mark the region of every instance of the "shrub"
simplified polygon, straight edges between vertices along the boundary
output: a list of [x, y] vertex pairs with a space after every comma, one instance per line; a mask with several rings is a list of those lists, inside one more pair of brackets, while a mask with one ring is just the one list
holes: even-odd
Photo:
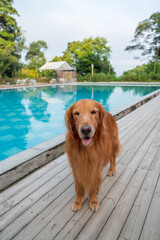
[[17, 78], [22, 78], [20, 79], [25, 78], [31, 79], [36, 78], [36, 72], [37, 71], [26, 68], [22, 68], [22, 69], [18, 71], [17, 76]]
[[149, 78], [151, 81], [154, 80], [152, 81], [157, 80], [157, 74], [154, 72], [150, 72], [149, 74]]
[[77, 74], [77, 81], [80, 82], [103, 82], [116, 81], [120, 80], [114, 75], [102, 73], [96, 73], [93, 75], [93, 79], [90, 73], [89, 73], [83, 76], [81, 74]]

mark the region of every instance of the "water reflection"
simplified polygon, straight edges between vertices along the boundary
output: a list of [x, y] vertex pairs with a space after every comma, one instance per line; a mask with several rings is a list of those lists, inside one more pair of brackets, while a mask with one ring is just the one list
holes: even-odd
[[110, 111], [114, 110], [139, 98], [140, 97], [158, 89], [155, 87], [127, 87], [105, 86], [91, 86], [93, 85], [86, 86], [66, 85], [64, 86], [43, 87], [33, 88], [21, 88], [17, 90], [16, 89], [4, 90], [0, 91], [0, 104], [1, 108], [0, 113], [0, 160], [1, 160], [12, 155], [42, 142], [58, 135], [65, 131], [64, 115], [67, 108], [76, 101], [80, 99], [87, 99], [85, 98], [93, 99], [103, 104], [106, 110]]

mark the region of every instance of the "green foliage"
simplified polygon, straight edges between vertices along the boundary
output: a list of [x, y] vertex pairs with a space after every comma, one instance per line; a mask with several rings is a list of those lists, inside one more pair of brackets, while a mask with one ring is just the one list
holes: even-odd
[[42, 71], [38, 74], [41, 76], [44, 77], [48, 77], [51, 78], [49, 79], [56, 78], [56, 74], [54, 70], [44, 70], [46, 71]]
[[134, 38], [131, 45], [127, 46], [125, 50], [130, 51], [137, 50], [141, 50], [142, 56], [148, 55], [152, 57], [153, 60], [154, 58], [154, 72], [156, 72], [156, 67], [157, 63], [160, 59], [160, 12], [155, 12], [157, 13], [152, 14], [149, 19], [144, 20], [141, 22], [140, 22], [135, 31]]
[[[60, 57], [56, 56], [52, 59], [51, 63], [52, 62], [55, 62], [64, 61], [63, 57], [59, 56]], [[69, 63], [69, 62], [68, 61], [68, 63]]]
[[[35, 79], [36, 77], [36, 70], [34, 69], [30, 69], [26, 66], [22, 68], [17, 72], [17, 78], [22, 79], [26, 78], [29, 79]], [[38, 82], [48, 82], [53, 78], [55, 78], [55, 72], [53, 71], [46, 71], [48, 70], [40, 72], [39, 73]]]
[[111, 65], [110, 64], [109, 59], [111, 50], [109, 46], [107, 46], [107, 42], [108, 43], [106, 39], [102, 37], [97, 37], [94, 39], [91, 37], [87, 39], [85, 39], [82, 41], [76, 41], [68, 43], [68, 45], [67, 49], [63, 52], [63, 56], [61, 57], [57, 57], [57, 56], [51, 61], [66, 61], [74, 67], [76, 68], [79, 73], [83, 75], [91, 72], [91, 64], [95, 65], [94, 66], [94, 70], [97, 74], [98, 73], [102, 72], [107, 73], [110, 71], [110, 73], [114, 73], [114, 71]]
[[22, 78], [33, 79], [36, 77], [36, 71], [31, 69], [26, 68], [28, 67], [24, 67], [20, 69], [17, 73], [17, 78], [24, 79]]
[[122, 81], [160, 81], [160, 62], [157, 63], [157, 73], [154, 72], [154, 63], [155, 62], [151, 61], [147, 64], [144, 64], [140, 66], [138, 66], [133, 69], [123, 73], [123, 75], [119, 78], [121, 82]]
[[41, 40], [38, 40], [40, 41], [30, 43], [30, 44], [27, 51], [25, 59], [28, 61], [28, 68], [31, 69], [35, 69], [41, 67], [46, 61], [44, 54], [44, 51], [48, 48], [46, 42]]
[[17, 23], [15, 19], [12, 15], [18, 15], [18, 13], [16, 9], [12, 7], [13, 1], [14, 0], [1, 0], [0, 3], [0, 77], [4, 77], [4, 75], [11, 77], [15, 76], [17, 69], [22, 65], [18, 62], [21, 56], [21, 52], [23, 48], [25, 39], [22, 37], [22, 33], [21, 32], [20, 27], [17, 26]]
[[103, 73], [98, 73], [94, 74], [93, 79], [90, 73], [87, 74], [83, 76], [81, 74], [77, 74], [77, 81], [80, 82], [105, 82], [114, 81], [118, 81], [118, 77], [117, 79], [115, 75], [107, 74], [106, 74], [102, 72]]
[[0, 3], [0, 31], [2, 31], [2, 30], [6, 32], [6, 36], [2, 36], [7, 40], [14, 40], [18, 37], [20, 30], [20, 29], [17, 25], [17, 23], [15, 19], [12, 15], [19, 15], [16, 9], [12, 7], [13, 1], [14, 0], [1, 0]]
[[[100, 82], [115, 81], [160, 81], [160, 11], [152, 14], [149, 18], [139, 23], [135, 31], [134, 38], [129, 46], [124, 49], [129, 51], [136, 50], [141, 50], [142, 56], [148, 55], [152, 57], [152, 61], [148, 62], [148, 64], [144, 64], [126, 72], [121, 77], [116, 78], [114, 70], [109, 61], [111, 49], [108, 45], [107, 39], [102, 37], [90, 38], [85, 39], [82, 41], [76, 41], [68, 43], [67, 49], [63, 52], [63, 56], [55, 56], [52, 61], [67, 61], [71, 66], [76, 68], [78, 73], [78, 81]], [[15, 16], [19, 16], [18, 12], [13, 6], [13, 0], [1, 0], [0, 3], [0, 79], [6, 78], [10, 80], [15, 77], [24, 78], [35, 78], [38, 74], [38, 68], [42, 66], [46, 61], [44, 53], [47, 48], [46, 42], [41, 40], [31, 43], [27, 49], [25, 46], [25, 38], [20, 28], [17, 23]], [[51, 78], [55, 78], [55, 71], [42, 71], [39, 76], [43, 82], [45, 78], [48, 82]], [[26, 55], [26, 61], [29, 63], [24, 67], [20, 62], [21, 54], [24, 48], [27, 50]], [[94, 73], [93, 78], [91, 75], [91, 64], [94, 64]]]

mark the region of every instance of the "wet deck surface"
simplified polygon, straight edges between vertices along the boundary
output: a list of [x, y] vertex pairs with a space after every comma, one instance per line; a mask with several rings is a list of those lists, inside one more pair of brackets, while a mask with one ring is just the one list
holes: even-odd
[[124, 240], [130, 239], [134, 240], [141, 239], [160, 240], [160, 95], [118, 121], [120, 136], [120, 140], [123, 147], [123, 151], [117, 162], [117, 174], [113, 177], [106, 177], [106, 168], [103, 175], [103, 182], [98, 197], [100, 204], [98, 212], [94, 213], [90, 210], [87, 198], [79, 212], [72, 212], [71, 207], [75, 194], [73, 179], [65, 154], [21, 180], [4, 191], [0, 193], [0, 239], [7, 240], [11, 239], [28, 240], [35, 239], [39, 240], [60, 239], [84, 239], [104, 239], [113, 240], [117, 239]]

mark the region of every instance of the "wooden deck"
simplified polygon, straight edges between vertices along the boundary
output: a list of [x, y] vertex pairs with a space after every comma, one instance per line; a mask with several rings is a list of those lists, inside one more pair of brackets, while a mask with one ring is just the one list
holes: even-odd
[[70, 239], [91, 239], [126, 240], [130, 239], [134, 240], [141, 239], [160, 240], [160, 95], [144, 105], [118, 121], [121, 142], [123, 147], [123, 151], [121, 156], [117, 161], [117, 174], [113, 177], [107, 177], [105, 169], [103, 176], [103, 183], [98, 197], [100, 204], [98, 212], [94, 213], [89, 209], [88, 201], [84, 202], [82, 209], [77, 212], [72, 212], [71, 207], [72, 202], [75, 196], [74, 186], [71, 171], [68, 165], [67, 159], [65, 154], [31, 174], [4, 191], [0, 195], [0, 239], [7, 240], [11, 239], [28, 240], [34, 239], [39, 240], [60, 239]]

